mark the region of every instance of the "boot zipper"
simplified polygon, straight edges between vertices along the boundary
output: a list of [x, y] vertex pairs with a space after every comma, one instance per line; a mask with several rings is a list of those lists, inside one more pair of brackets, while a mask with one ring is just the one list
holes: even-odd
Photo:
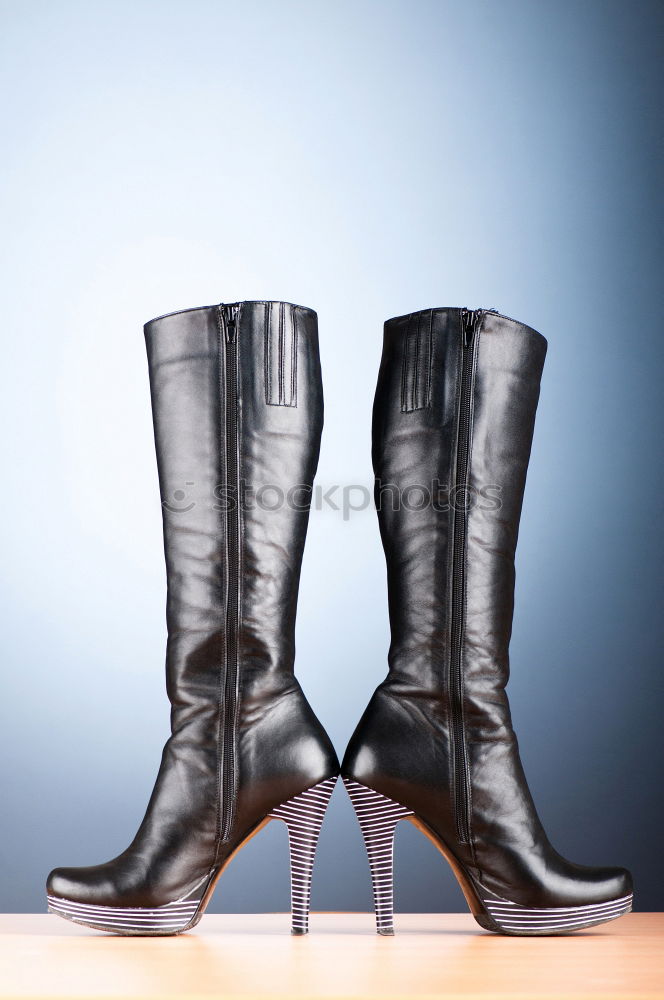
[[[452, 729], [451, 734], [453, 769], [453, 787], [457, 833], [460, 843], [470, 843], [470, 779], [464, 727], [462, 662], [462, 648], [465, 611], [465, 567], [467, 524], [467, 491], [464, 495], [462, 510], [455, 507], [453, 525], [450, 671], [449, 686]], [[475, 336], [483, 310], [461, 309], [462, 344], [461, 349], [460, 400], [455, 477], [455, 487], [467, 487], [468, 482], [473, 383], [473, 369], [475, 346]]]
[[225, 637], [226, 651], [221, 741], [222, 745], [222, 764], [220, 835], [222, 842], [229, 838], [234, 816], [235, 792], [235, 754], [237, 707], [239, 603], [239, 539], [240, 533], [238, 443], [238, 395], [237, 320], [239, 305], [220, 306], [220, 318], [224, 336], [225, 428], [225, 482], [227, 493], [226, 529], [227, 593], [225, 613]]

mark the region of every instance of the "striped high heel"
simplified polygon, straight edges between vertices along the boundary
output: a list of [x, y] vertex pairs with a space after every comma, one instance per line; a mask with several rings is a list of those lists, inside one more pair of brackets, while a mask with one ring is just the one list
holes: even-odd
[[321, 828], [330, 798], [336, 783], [337, 778], [330, 778], [300, 794], [270, 812], [270, 819], [280, 819], [287, 825], [290, 852], [292, 935], [303, 935], [307, 933], [310, 907], [312, 872]]
[[[77, 902], [48, 894], [48, 911], [85, 926], [124, 935], [176, 935], [192, 929], [200, 920], [211, 899], [218, 880], [227, 865], [212, 871], [182, 897], [159, 907], [133, 907], [99, 906]], [[332, 776], [299, 794], [272, 810], [262, 825], [274, 819], [282, 819], [288, 827], [290, 851], [292, 934], [299, 935], [307, 934], [313, 865], [322, 823], [337, 779]], [[249, 841], [248, 837], [235, 851], [229, 860]]]
[[395, 831], [400, 820], [413, 815], [411, 811], [377, 792], [357, 782], [344, 778], [344, 782], [360, 825], [369, 861], [375, 910], [377, 934], [391, 937], [394, 933], [393, 920], [393, 860]]

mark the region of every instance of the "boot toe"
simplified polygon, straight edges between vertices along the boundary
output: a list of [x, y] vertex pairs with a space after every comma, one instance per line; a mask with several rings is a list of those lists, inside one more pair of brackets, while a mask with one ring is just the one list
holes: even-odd
[[567, 877], [554, 886], [555, 897], [549, 905], [556, 906], [598, 906], [625, 899], [633, 894], [632, 874], [626, 869], [621, 867], [603, 867], [573, 865], [570, 870]]
[[631, 874], [627, 869], [620, 867], [611, 867], [598, 870], [596, 882], [597, 901], [609, 901], [625, 897], [633, 893], [633, 882]]
[[87, 876], [89, 869], [83, 868], [72, 868], [60, 867], [54, 869], [47, 878], [46, 889], [48, 895], [62, 898], [81, 903], [96, 903], [97, 888]]

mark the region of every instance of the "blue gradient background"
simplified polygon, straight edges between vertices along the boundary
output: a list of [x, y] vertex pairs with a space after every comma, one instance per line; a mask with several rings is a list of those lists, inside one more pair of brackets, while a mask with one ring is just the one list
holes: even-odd
[[[3, 680], [0, 702], [0, 909], [44, 910], [43, 881], [52, 865], [99, 863], [125, 848], [143, 814], [169, 725], [163, 678], [165, 592], [160, 517], [142, 324], [157, 313], [224, 300], [283, 297], [318, 309], [327, 413], [318, 482], [370, 483], [370, 414], [385, 317], [438, 304], [495, 307], [540, 329], [550, 341], [521, 531], [510, 694], [526, 770], [549, 835], [559, 850], [579, 862], [628, 864], [636, 874], [638, 909], [664, 909], [661, 865], [662, 645], [662, 280], [661, 120], [663, 4], [657, 0], [503, 0], [279, 2], [0, 2], [3, 276], [0, 408], [3, 516], [0, 608]], [[384, 563], [373, 511], [344, 520], [332, 511], [313, 514], [303, 572], [298, 625], [298, 676], [341, 752], [385, 665], [388, 640]], [[369, 908], [370, 886], [358, 830], [340, 789], [324, 830], [314, 888], [315, 909]], [[217, 889], [212, 909], [233, 911], [287, 908], [286, 831], [274, 823], [236, 859]], [[446, 866], [426, 840], [405, 823], [397, 842], [397, 907], [402, 910], [464, 910], [463, 898]]]

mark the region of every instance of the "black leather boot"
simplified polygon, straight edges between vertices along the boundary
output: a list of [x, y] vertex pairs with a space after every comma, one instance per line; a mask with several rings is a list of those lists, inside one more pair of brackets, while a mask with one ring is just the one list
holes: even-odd
[[160, 317], [145, 326], [163, 516], [168, 588], [167, 611], [168, 637], [166, 669], [172, 728], [146, 815], [131, 846], [113, 861], [92, 867], [55, 869], [47, 884], [49, 911], [90, 926], [125, 934], [175, 934], [193, 927], [202, 915], [221, 873], [234, 854], [272, 817], [288, 824], [291, 848], [293, 933], [307, 932], [311, 871], [319, 830], [338, 772], [337, 755], [294, 678], [294, 630], [299, 577], [323, 418], [323, 406], [316, 313], [289, 303], [255, 301], [193, 309]]
[[413, 821], [436, 845], [451, 864], [477, 922], [486, 929], [520, 935], [561, 933], [601, 923], [631, 910], [632, 880], [625, 869], [584, 867], [567, 862], [551, 846], [539, 820], [522, 769], [505, 690], [513, 606], [515, 548], [546, 342], [538, 332], [494, 311], [441, 308], [392, 319], [385, 324], [384, 345], [374, 409], [373, 454], [380, 528], [387, 561], [391, 639], [388, 676], [376, 691], [349, 744], [341, 769], [363, 830], [371, 864], [379, 933], [392, 933], [392, 857], [394, 828], [401, 817]]

